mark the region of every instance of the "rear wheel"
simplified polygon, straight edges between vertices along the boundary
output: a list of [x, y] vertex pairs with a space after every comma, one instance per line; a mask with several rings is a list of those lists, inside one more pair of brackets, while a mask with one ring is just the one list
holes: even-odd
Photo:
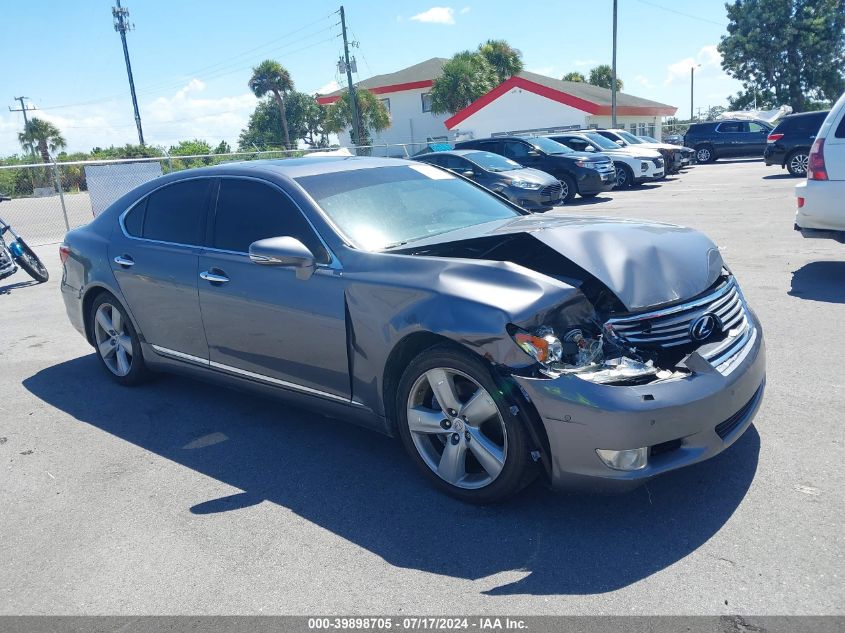
[[696, 148], [696, 156], [697, 162], [702, 163], [711, 163], [716, 160], [715, 151], [711, 145], [703, 145]]
[[103, 293], [94, 300], [89, 316], [93, 342], [98, 356], [102, 364], [116, 382], [125, 385], [133, 385], [141, 383], [148, 378], [148, 372], [141, 351], [139, 338], [126, 313], [115, 297], [108, 293]]
[[405, 449], [421, 471], [435, 486], [452, 496], [467, 502], [484, 504], [501, 501], [515, 494], [534, 478], [536, 470], [528, 457], [528, 446], [524, 426], [510, 410], [514, 404], [499, 390], [488, 366], [469, 353], [448, 345], [439, 345], [428, 350], [412, 361], [402, 376], [397, 394], [398, 430]]
[[18, 239], [17, 242], [23, 251], [21, 256], [16, 258], [16, 261], [24, 271], [25, 271], [34, 279], [40, 283], [46, 282], [49, 278], [49, 274], [46, 268], [38, 257], [26, 243], [22, 239]]
[[791, 175], [798, 177], [803, 177], [807, 175], [807, 171], [809, 158], [807, 150], [796, 150], [787, 157], [786, 164], [787, 169]]
[[559, 179], [562, 188], [561, 195], [561, 203], [567, 203], [573, 199], [577, 193], [577, 187], [573, 178], [566, 174], [562, 174]]

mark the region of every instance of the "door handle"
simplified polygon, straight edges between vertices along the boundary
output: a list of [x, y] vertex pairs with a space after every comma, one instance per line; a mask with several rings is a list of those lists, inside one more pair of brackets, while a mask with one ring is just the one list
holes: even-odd
[[199, 274], [201, 279], [205, 280], [211, 283], [218, 283], [222, 284], [230, 281], [229, 278], [222, 274], [215, 273], [210, 271], [204, 271]]
[[125, 255], [120, 255], [114, 258], [114, 262], [123, 267], [132, 267], [135, 263], [131, 256], [124, 254]]

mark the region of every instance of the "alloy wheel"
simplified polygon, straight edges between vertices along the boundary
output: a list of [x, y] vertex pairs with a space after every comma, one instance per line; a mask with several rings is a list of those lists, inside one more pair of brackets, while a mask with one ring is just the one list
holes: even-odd
[[698, 162], [706, 163], [710, 160], [711, 156], [711, 152], [709, 148], [702, 148], [697, 151], [697, 158]]
[[409, 393], [407, 407], [407, 422], [415, 448], [428, 467], [447, 483], [463, 489], [478, 489], [490, 485], [503, 470], [507, 456], [507, 433], [505, 423], [493, 398], [479, 383], [465, 373], [453, 369], [440, 367], [428, 370], [418, 377]]
[[108, 303], [103, 303], [98, 308], [95, 315], [95, 322], [94, 327], [97, 350], [108, 369], [117, 376], [122, 377], [128, 375], [132, 367], [133, 353], [133, 346], [131, 336], [127, 333], [122, 315], [119, 309]]
[[792, 174], [799, 175], [803, 175], [807, 172], [809, 156], [803, 153], [798, 153], [791, 157], [789, 164], [789, 170]]
[[560, 180], [559, 182], [561, 186], [561, 200], [566, 200], [569, 194], [569, 186], [566, 180]]
[[628, 179], [626, 170], [621, 167], [616, 167], [616, 188], [624, 188], [627, 184]]

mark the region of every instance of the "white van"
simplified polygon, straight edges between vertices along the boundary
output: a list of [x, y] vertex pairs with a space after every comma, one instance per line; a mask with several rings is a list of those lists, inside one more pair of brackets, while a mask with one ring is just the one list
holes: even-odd
[[822, 124], [810, 151], [807, 172], [807, 180], [798, 184], [795, 189], [798, 207], [795, 220], [795, 228], [808, 238], [830, 238], [845, 244], [845, 93], [836, 103]]

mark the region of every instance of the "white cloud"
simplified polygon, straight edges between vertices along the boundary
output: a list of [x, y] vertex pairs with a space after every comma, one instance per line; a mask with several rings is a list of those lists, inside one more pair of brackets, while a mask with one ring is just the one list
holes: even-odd
[[708, 45], [701, 48], [698, 52], [695, 58], [691, 57], [686, 57], [672, 64], [667, 67], [667, 77], [663, 84], [668, 85], [676, 82], [689, 80], [691, 68], [696, 67], [696, 76], [707, 77], [716, 77], [724, 74], [721, 68], [721, 64], [722, 58], [715, 45]]
[[640, 74], [635, 76], [634, 79], [640, 86], [650, 89], [654, 87], [653, 83], [645, 76]]
[[333, 80], [322, 86], [315, 91], [317, 95], [318, 94], [323, 95], [331, 93], [339, 89], [340, 87], [339, 82]]
[[[141, 104], [141, 116], [146, 144], [169, 146], [181, 140], [201, 138], [213, 145], [225, 139], [234, 147], [241, 130], [246, 124], [257, 103], [255, 96], [249, 91], [233, 96], [203, 97], [207, 85], [197, 79], [193, 79], [170, 96], [163, 96]], [[67, 142], [67, 151], [89, 151], [96, 146], [104, 147], [138, 142], [130, 104], [128, 100], [66, 108], [54, 115], [49, 109], [39, 111], [39, 117], [54, 123], [62, 132]], [[22, 121], [0, 114], [0, 155], [21, 152], [16, 134], [22, 129]]]
[[471, 11], [471, 7], [469, 6], [465, 6], [460, 10], [460, 14], [467, 14]]
[[454, 14], [454, 9], [450, 7], [432, 7], [432, 8], [411, 17], [411, 20], [426, 23], [431, 23], [449, 25], [455, 25]]

